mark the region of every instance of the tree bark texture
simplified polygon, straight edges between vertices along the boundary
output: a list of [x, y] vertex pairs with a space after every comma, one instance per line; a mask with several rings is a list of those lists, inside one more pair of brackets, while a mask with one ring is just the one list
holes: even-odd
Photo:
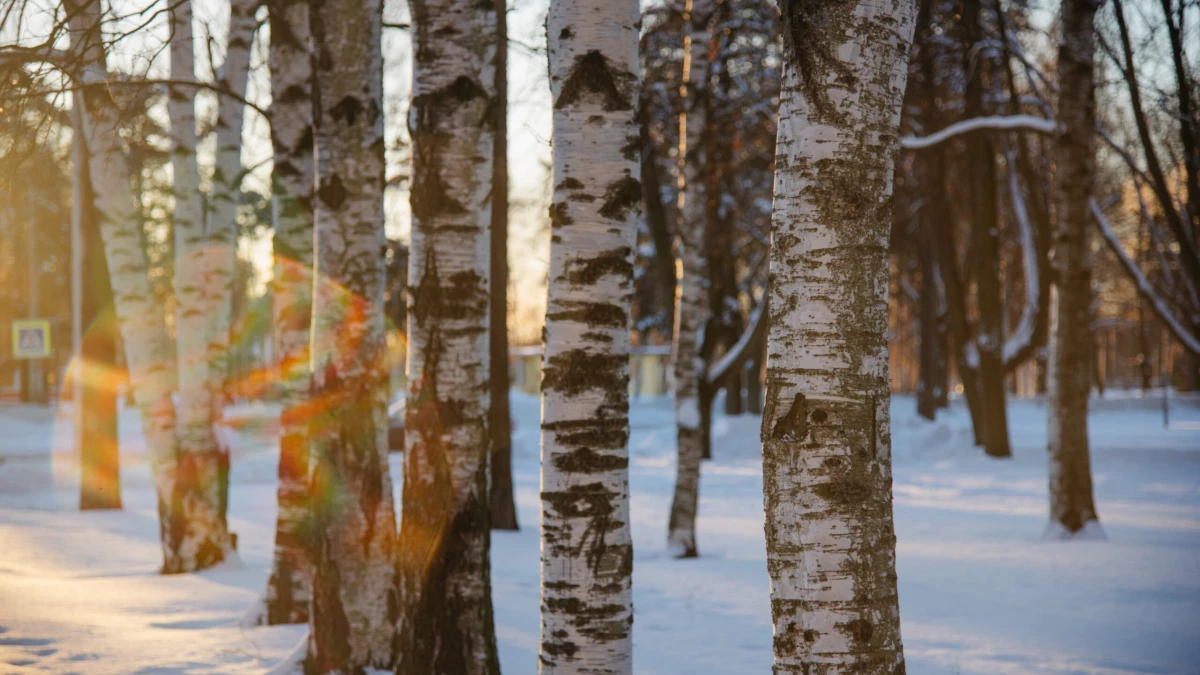
[[639, 86], [638, 43], [639, 9], [636, 0], [616, 0], [601, 4], [572, 0], [552, 0], [547, 23], [554, 134], [554, 191], [551, 209], [551, 246], [542, 389], [542, 534], [541, 641], [539, 673], [625, 674], [632, 673], [632, 545], [629, 522], [628, 457], [629, 328], [633, 285], [633, 251], [641, 201], [639, 127], [636, 114]]
[[461, 0], [423, 0], [412, 3], [415, 50], [412, 105], [409, 118], [413, 155], [411, 203], [413, 219], [409, 266], [406, 443], [402, 520], [399, 548], [400, 606], [396, 674], [459, 673], [466, 675], [498, 674], [490, 584], [489, 420], [489, 307], [495, 105], [496, 3]]
[[1063, 32], [1058, 49], [1059, 77], [1058, 118], [1063, 130], [1057, 142], [1058, 222], [1054, 245], [1054, 257], [1057, 268], [1052, 329], [1048, 402], [1049, 482], [1051, 528], [1059, 526], [1067, 533], [1076, 533], [1097, 517], [1093, 496], [1087, 426], [1091, 345], [1090, 318], [1091, 290], [1090, 209], [1089, 204], [1095, 175], [1094, 24], [1094, 15], [1100, 3], [1095, 0], [1065, 0], [1062, 13]]
[[[196, 151], [197, 139], [194, 108], [195, 86], [179, 85], [168, 88], [174, 204], [173, 219], [175, 261], [176, 337], [178, 376], [177, 436], [179, 445], [177, 478], [173, 498], [172, 542], [178, 549], [182, 572], [207, 568], [225, 559], [233, 550], [225, 519], [229, 462], [228, 449], [220, 448], [213, 424], [219, 417], [209, 362], [208, 344], [213, 328], [209, 273], [216, 262], [212, 257], [204, 225]], [[191, 1], [181, 0], [169, 9], [171, 32], [169, 49], [171, 78], [176, 82], [195, 82]]]
[[496, 0], [496, 30], [494, 134], [490, 264], [491, 268], [489, 317], [490, 381], [490, 400], [489, 418], [491, 453], [490, 517], [492, 529], [516, 531], [518, 527], [513, 488], [511, 435], [512, 425], [509, 402], [508, 315], [508, 245], [507, 102], [507, 13], [506, 0]]
[[119, 136], [119, 109], [104, 83], [109, 79], [100, 28], [101, 6], [99, 0], [65, 0], [70, 17], [71, 43], [81, 56], [80, 84], [84, 86], [83, 103], [87, 113], [82, 118], [88, 149], [88, 166], [94, 197], [95, 216], [99, 222], [131, 387], [141, 416], [158, 502], [164, 573], [183, 571], [170, 524], [176, 521], [173, 497], [176, 473], [177, 450], [174, 406], [171, 396], [176, 384], [175, 353], [166, 329], [165, 312], [156, 300], [149, 280], [146, 253], [142, 245], [130, 170]]
[[892, 511], [887, 334], [887, 263], [893, 167], [916, 3], [866, 0], [855, 3], [783, 3], [786, 62], [780, 115], [769, 288], [771, 314], [766, 402], [762, 426], [767, 567], [770, 575], [776, 673], [904, 673], [900, 635]]
[[708, 26], [712, 11], [712, 0], [687, 0], [685, 5], [683, 79], [685, 84], [680, 123], [680, 168], [684, 183], [677, 236], [677, 273], [673, 344], [674, 401], [677, 435], [677, 472], [668, 528], [668, 549], [671, 555], [681, 558], [697, 556], [695, 525], [697, 510], [701, 458], [703, 454], [699, 390], [706, 369], [700, 351], [708, 311], [704, 238], [706, 233], [705, 148], [701, 140], [707, 120], [706, 105], [708, 72]]
[[271, 34], [269, 58], [272, 90], [271, 121], [274, 166], [273, 170], [274, 252], [273, 313], [281, 404], [276, 533], [272, 568], [265, 595], [265, 619], [268, 624], [308, 622], [311, 596], [311, 575], [302, 531], [310, 514], [308, 500], [309, 463], [310, 369], [310, 340], [313, 280], [314, 172], [314, 141], [312, 123], [312, 73], [308, 0], [271, 0], [268, 5]]
[[310, 26], [314, 55], [314, 129], [316, 138], [315, 267], [312, 350], [313, 400], [310, 421], [310, 514], [303, 529], [312, 573], [308, 666], [311, 673], [352, 673], [368, 667], [389, 668], [392, 664], [396, 605], [394, 555], [396, 522], [387, 457], [387, 371], [383, 308], [385, 239], [383, 206], [384, 170], [381, 33], [382, 7], [380, 0], [344, 0], [311, 4]]

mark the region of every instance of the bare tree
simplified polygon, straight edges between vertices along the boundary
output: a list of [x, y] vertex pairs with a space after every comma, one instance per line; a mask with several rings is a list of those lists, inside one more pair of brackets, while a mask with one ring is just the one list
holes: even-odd
[[310, 420], [311, 457], [310, 514], [304, 531], [312, 576], [308, 668], [315, 673], [351, 672], [392, 666], [395, 613], [395, 515], [387, 454], [387, 381], [383, 308], [385, 235], [383, 206], [384, 170], [381, 33], [383, 4], [378, 0], [347, 0], [312, 4], [310, 27], [314, 52], [313, 125], [316, 140], [315, 275], [311, 364], [314, 400], [321, 402]]
[[496, 3], [460, 0], [424, 0], [412, 3], [414, 33], [413, 96], [409, 120], [413, 155], [411, 200], [413, 219], [409, 261], [408, 372], [402, 529], [398, 548], [399, 608], [396, 675], [423, 675], [434, 672], [492, 675], [498, 673], [490, 584], [489, 461], [489, 308], [494, 134]]
[[893, 166], [916, 2], [880, 3], [869, 1], [832, 5], [794, 1], [782, 3], [786, 61], [779, 125], [773, 233], [770, 337], [766, 404], [762, 424], [767, 560], [770, 573], [776, 673], [904, 672], [895, 571], [895, 539], [892, 516], [887, 323], [887, 259]]
[[624, 0], [600, 4], [571, 0], [553, 0], [547, 21], [554, 136], [554, 194], [551, 208], [552, 232], [542, 390], [542, 557], [540, 673], [630, 673], [632, 669], [632, 545], [629, 523], [628, 452], [629, 332], [633, 274], [633, 248], [641, 199], [638, 103], [638, 3]]

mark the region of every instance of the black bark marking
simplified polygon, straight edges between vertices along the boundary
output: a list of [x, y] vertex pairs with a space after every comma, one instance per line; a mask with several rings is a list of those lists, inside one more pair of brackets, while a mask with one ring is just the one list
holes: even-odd
[[571, 452], [555, 456], [553, 463], [560, 471], [572, 473], [599, 473], [624, 469], [628, 467], [628, 458], [623, 456], [599, 453], [587, 447], [583, 447]]
[[628, 362], [627, 356], [623, 354], [593, 354], [581, 349], [575, 349], [550, 357], [543, 370], [543, 389], [558, 391], [568, 396], [576, 396], [592, 389], [600, 389], [612, 394], [620, 393], [628, 384], [628, 375], [623, 371]]
[[800, 78], [804, 98], [811, 104], [817, 120], [827, 119], [836, 112], [828, 95], [829, 75], [833, 73], [840, 88], [848, 88], [858, 81], [845, 63], [838, 57], [837, 50], [840, 45], [830, 40], [830, 36], [846, 37], [856, 4], [853, 0], [793, 0], [779, 3], [786, 51], [796, 64], [794, 71]]
[[629, 258], [631, 251], [627, 246], [614, 249], [610, 249], [584, 260], [575, 259], [568, 261], [566, 276], [569, 283], [581, 285], [593, 285], [602, 277], [609, 274], [618, 275], [627, 280], [633, 273], [633, 265]]
[[629, 439], [629, 428], [625, 419], [600, 418], [596, 419], [544, 423], [541, 429], [554, 432], [558, 441], [565, 446], [572, 446], [614, 450], [624, 448]]
[[573, 219], [567, 214], [568, 206], [566, 202], [559, 202], [549, 206], [549, 213], [552, 229], [556, 229], [574, 223]]
[[631, 176], [625, 176], [607, 186], [603, 204], [598, 211], [600, 215], [613, 220], [623, 220], [630, 211], [639, 211], [642, 198], [642, 190], [640, 182]]
[[581, 56], [576, 57], [575, 62], [567, 76], [554, 107], [560, 109], [576, 104], [586, 95], [591, 94], [602, 98], [604, 111], [632, 110], [631, 96], [632, 86], [636, 78], [630, 73], [614, 69], [608, 60], [598, 50], [592, 50]]
[[622, 328], [628, 324], [628, 312], [620, 306], [609, 303], [575, 302], [563, 302], [564, 310], [547, 314], [547, 320], [564, 321], [571, 321], [583, 323], [593, 328], [604, 327]]
[[808, 430], [807, 426], [806, 399], [803, 393], [797, 393], [788, 412], [776, 422], [772, 430], [772, 439], [795, 442], [803, 440], [807, 436]]
[[330, 111], [333, 120], [338, 122], [345, 121], [347, 125], [354, 125], [358, 118], [365, 108], [362, 103], [355, 96], [347, 95], [331, 108]]
[[841, 626], [842, 630], [849, 636], [857, 642], [864, 643], [869, 643], [873, 634], [873, 624], [869, 621], [863, 618], [859, 618], [849, 621]]
[[422, 328], [432, 318], [454, 320], [461, 320], [485, 315], [487, 311], [488, 291], [481, 277], [473, 270], [456, 272], [443, 281], [440, 277], [434, 252], [432, 248], [426, 251], [424, 270], [417, 286], [410, 289], [413, 316]]
[[348, 193], [341, 179], [338, 174], [334, 173], [327, 180], [323, 181], [317, 192], [319, 198], [331, 211], [337, 211], [346, 201]]

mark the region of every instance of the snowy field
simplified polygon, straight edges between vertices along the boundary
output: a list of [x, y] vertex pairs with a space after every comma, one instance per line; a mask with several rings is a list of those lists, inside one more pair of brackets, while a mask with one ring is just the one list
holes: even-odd
[[[1095, 403], [1090, 425], [1097, 503], [1108, 541], [1042, 541], [1047, 511], [1044, 410], [1034, 401], [1014, 401], [1009, 410], [1015, 459], [990, 461], [970, 444], [969, 420], [960, 405], [931, 424], [915, 417], [912, 398], [893, 399], [895, 502], [902, 632], [911, 674], [1200, 673], [1200, 404], [1173, 401], [1171, 427], [1164, 429], [1158, 400], [1132, 397]], [[165, 577], [155, 574], [159, 558], [154, 497], [134, 414], [122, 413], [124, 512], [78, 512], [78, 461], [71, 455], [69, 411], [27, 407], [0, 407], [0, 673], [222, 673], [265, 673], [284, 661], [304, 637], [304, 626], [245, 628], [239, 624], [265, 585], [272, 548], [277, 448], [268, 405], [232, 408], [234, 456], [230, 512], [231, 528], [239, 534], [241, 562], [199, 574]], [[715, 420], [715, 459], [703, 465], [699, 528], [700, 559], [679, 561], [665, 555], [666, 520], [675, 471], [670, 399], [638, 399], [633, 406], [632, 457], [636, 673], [652, 674], [715, 673], [741, 675], [771, 672], [771, 631], [763, 535], [758, 420], [749, 416]], [[508, 675], [535, 673], [538, 638], [538, 400], [514, 393], [516, 487], [522, 532], [493, 535], [494, 597], [502, 667]], [[393, 478], [400, 485], [400, 457], [393, 454]]]

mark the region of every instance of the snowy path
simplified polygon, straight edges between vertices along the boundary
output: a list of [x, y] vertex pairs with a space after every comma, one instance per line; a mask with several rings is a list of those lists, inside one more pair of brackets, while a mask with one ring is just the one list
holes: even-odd
[[[1197, 673], [1200, 660], [1200, 409], [1176, 405], [1167, 431], [1154, 401], [1104, 401], [1091, 419], [1097, 502], [1109, 541], [1047, 542], [1039, 539], [1046, 517], [1043, 410], [1030, 401], [1012, 403], [1013, 461], [989, 461], [971, 448], [965, 411], [956, 408], [934, 425], [913, 418], [911, 398], [894, 400], [895, 489], [902, 627], [910, 674]], [[0, 673], [261, 673], [285, 657], [303, 637], [303, 626], [242, 629], [236, 625], [263, 587], [271, 552], [276, 452], [272, 425], [253, 423], [271, 416], [271, 407], [246, 407], [235, 412], [249, 423], [236, 436], [230, 512], [244, 564], [193, 575], [158, 577], [154, 503], [135, 418], [123, 416], [125, 510], [116, 514], [76, 512], [78, 463], [70, 456], [68, 423], [48, 409], [0, 408]], [[748, 416], [716, 420], [716, 459], [704, 465], [699, 540], [702, 559], [676, 562], [665, 555], [666, 518], [675, 470], [670, 401], [652, 398], [634, 402], [631, 462], [635, 545], [635, 664], [638, 674], [768, 673], [771, 661], [771, 637], [763, 536], [757, 420]], [[535, 673], [538, 638], [537, 399], [514, 394], [516, 487], [523, 532], [494, 535], [493, 578], [502, 664], [507, 675]], [[393, 473], [399, 483], [399, 457], [393, 456]]]

